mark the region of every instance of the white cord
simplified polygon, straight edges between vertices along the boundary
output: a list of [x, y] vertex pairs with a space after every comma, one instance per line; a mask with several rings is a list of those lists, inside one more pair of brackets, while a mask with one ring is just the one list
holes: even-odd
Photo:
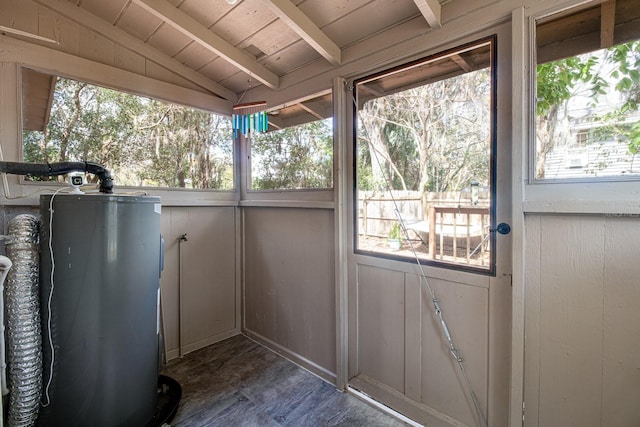
[[68, 190], [68, 187], [62, 187], [55, 192], [50, 199], [49, 208], [49, 222], [48, 227], [49, 231], [48, 242], [48, 247], [51, 261], [50, 284], [50, 288], [47, 305], [48, 313], [47, 324], [49, 347], [50, 345], [51, 354], [50, 371], [48, 380], [45, 389], [46, 403], [41, 405], [46, 408], [50, 403], [49, 389], [52, 381], [55, 358], [55, 349], [53, 343], [51, 321], [52, 319], [51, 306], [54, 289], [54, 282], [55, 262], [52, 244], [53, 224], [53, 215], [54, 217], [53, 203], [56, 195], [63, 190]]

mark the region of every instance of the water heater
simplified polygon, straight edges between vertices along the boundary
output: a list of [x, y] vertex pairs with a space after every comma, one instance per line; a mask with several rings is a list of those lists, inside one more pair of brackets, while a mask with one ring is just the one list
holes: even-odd
[[158, 320], [159, 276], [161, 267], [160, 202], [159, 197], [112, 195], [57, 194], [40, 197], [41, 229], [40, 239], [41, 259], [40, 273], [43, 362], [43, 402], [49, 404], [41, 408], [38, 423], [42, 426], [127, 426], [138, 427], [152, 425], [156, 408], [159, 360], [159, 324]]

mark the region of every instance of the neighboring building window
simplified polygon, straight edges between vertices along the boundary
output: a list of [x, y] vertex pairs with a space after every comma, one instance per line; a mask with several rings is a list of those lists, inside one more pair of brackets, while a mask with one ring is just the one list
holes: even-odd
[[494, 221], [495, 141], [495, 68], [494, 37], [355, 81], [353, 86], [358, 108], [356, 120], [356, 252], [410, 261], [418, 257], [422, 262], [456, 268], [492, 272], [494, 267], [494, 238], [490, 230]]
[[576, 141], [575, 145], [579, 147], [582, 147], [587, 145], [588, 136], [588, 132], [578, 132], [576, 135]]
[[535, 164], [533, 178], [537, 180], [598, 179], [620, 179], [624, 177], [640, 177], [640, 163], [637, 157], [640, 149], [640, 26], [637, 22], [640, 15], [640, 4], [635, 0], [618, 0], [571, 12], [564, 12], [541, 19], [536, 24], [536, 47], [537, 69], [536, 87]]
[[112, 172], [115, 184], [125, 186], [228, 190], [234, 189], [233, 168], [233, 144], [230, 118], [154, 99], [146, 98], [69, 79], [50, 76], [28, 69], [23, 70], [23, 159], [28, 162], [90, 161], [102, 164]]
[[[291, 106], [269, 114], [270, 128], [279, 129], [270, 132], [250, 134], [251, 176], [251, 190], [288, 190], [329, 189], [333, 187], [333, 130], [331, 114], [331, 94], [318, 97], [305, 103], [295, 103]], [[315, 106], [313, 111], [310, 106]]]

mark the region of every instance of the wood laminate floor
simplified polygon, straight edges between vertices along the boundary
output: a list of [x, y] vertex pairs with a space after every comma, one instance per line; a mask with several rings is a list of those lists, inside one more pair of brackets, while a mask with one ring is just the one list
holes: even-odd
[[338, 391], [335, 387], [244, 336], [238, 335], [187, 355], [180, 359], [175, 359], [163, 368], [163, 373], [177, 380], [182, 386], [182, 399], [177, 413], [170, 425], [175, 427], [234, 426], [403, 426], [407, 425], [352, 396]]

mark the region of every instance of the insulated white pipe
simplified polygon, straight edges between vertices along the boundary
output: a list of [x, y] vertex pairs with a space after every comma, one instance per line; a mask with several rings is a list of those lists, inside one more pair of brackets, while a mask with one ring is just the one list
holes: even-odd
[[[12, 265], [12, 261], [8, 258], [6, 256], [0, 255], [0, 370], [0, 379], [2, 396], [8, 394], [8, 391], [6, 379], [6, 357], [4, 332], [5, 328], [4, 323], [4, 283], [7, 275]], [[0, 399], [0, 414], [2, 414], [2, 399]]]

